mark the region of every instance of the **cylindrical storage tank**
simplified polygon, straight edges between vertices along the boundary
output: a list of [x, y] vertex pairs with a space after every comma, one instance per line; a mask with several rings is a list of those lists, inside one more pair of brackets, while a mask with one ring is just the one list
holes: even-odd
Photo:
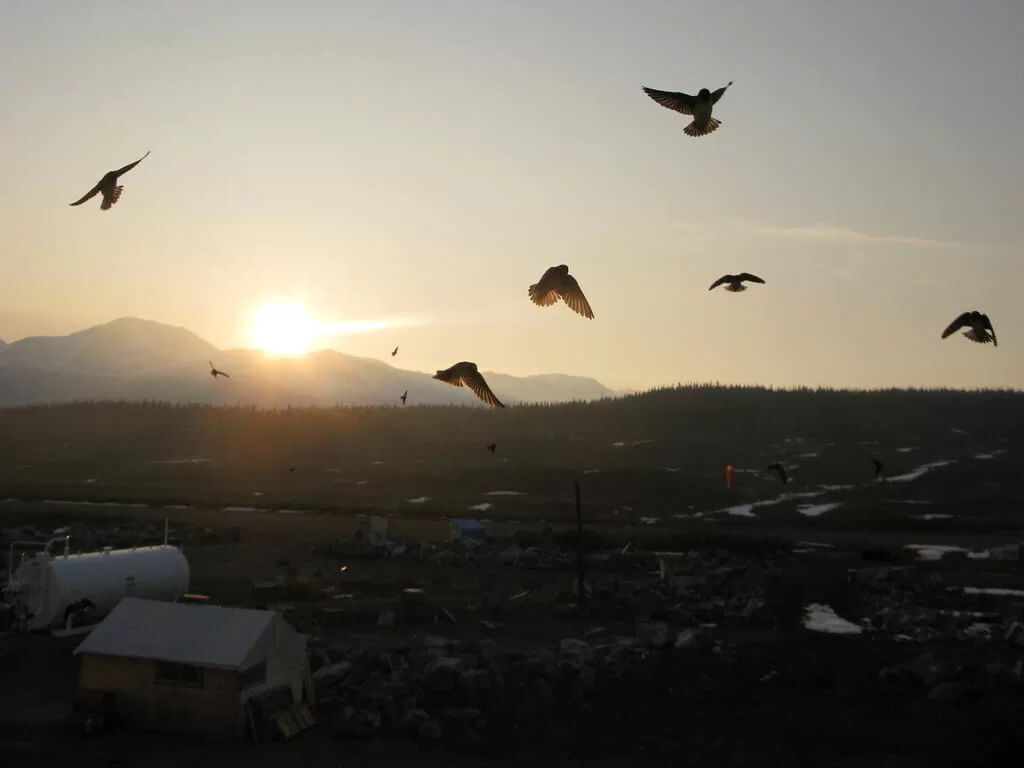
[[157, 600], [176, 601], [188, 592], [190, 577], [188, 561], [180, 550], [171, 546], [155, 546], [131, 549], [113, 550], [64, 556], [37, 555], [20, 566], [13, 576], [19, 588], [17, 600], [32, 615], [26, 624], [29, 630], [43, 629], [64, 624], [67, 607], [87, 598], [95, 605], [94, 615], [101, 616], [110, 612], [122, 598], [128, 596]]

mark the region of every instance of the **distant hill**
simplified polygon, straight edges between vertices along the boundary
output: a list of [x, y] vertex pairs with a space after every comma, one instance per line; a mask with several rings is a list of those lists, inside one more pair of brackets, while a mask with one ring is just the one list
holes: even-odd
[[[85, 400], [156, 400], [225, 405], [239, 404], [265, 407], [397, 404], [402, 391], [409, 390], [409, 404], [461, 404], [482, 406], [470, 392], [438, 382], [426, 373], [399, 369], [378, 360], [352, 356], [324, 349], [301, 357], [269, 357], [250, 349], [220, 350], [188, 329], [136, 318], [123, 318], [65, 336], [31, 337], [0, 346], [0, 407]], [[519, 377], [484, 371], [492, 388], [505, 403], [587, 401], [613, 396], [617, 393], [593, 379], [560, 374]], [[232, 377], [214, 381], [208, 374], [210, 360]]]

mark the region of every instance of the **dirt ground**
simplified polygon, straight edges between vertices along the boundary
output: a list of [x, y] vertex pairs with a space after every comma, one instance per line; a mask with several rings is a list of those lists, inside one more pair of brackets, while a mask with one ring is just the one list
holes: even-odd
[[[318, 725], [285, 743], [252, 745], [152, 734], [115, 733], [88, 741], [60, 729], [59, 721], [74, 691], [76, 638], [10, 636], [0, 639], [0, 763], [12, 768], [71, 759], [82, 765], [162, 766], [191, 765], [426, 766], [648, 766], [670, 759], [693, 766], [901, 766], [990, 765], [1024, 745], [1018, 712], [1024, 711], [1024, 686], [1000, 684], [950, 701], [932, 700], [925, 689], [887, 684], [879, 672], [930, 650], [977, 666], [996, 661], [1010, 667], [1024, 652], [1009, 646], [970, 646], [948, 639], [908, 644], [875, 637], [845, 637], [809, 632], [800, 623], [804, 605], [824, 602], [853, 621], [866, 614], [862, 595], [850, 585], [849, 568], [869, 565], [856, 548], [866, 543], [879, 547], [879, 533], [820, 529], [812, 539], [839, 545], [829, 557], [793, 554], [793, 542], [810, 539], [807, 527], [762, 529], [683, 522], [668, 532], [621, 525], [604, 529], [608, 543], [674, 541], [778, 558], [784, 575], [764, 588], [769, 614], [758, 622], [721, 627], [725, 650], [659, 654], [628, 676], [609, 680], [590, 701], [551, 710], [529, 701], [509, 701], [491, 755], [463, 755], [435, 745], [384, 738], [353, 742], [333, 739], [333, 710], [323, 707]], [[42, 528], [84, 521], [91, 525], [141, 526], [167, 516], [172, 527], [242, 528], [239, 542], [184, 545], [192, 570], [192, 590], [223, 604], [281, 607], [298, 629], [326, 638], [399, 647], [424, 630], [464, 641], [492, 638], [507, 647], [555, 646], [561, 637], [579, 637], [599, 624], [613, 632], [632, 633], [635, 620], [629, 616], [578, 616], [563, 596], [572, 588], [573, 570], [527, 571], [491, 562], [442, 565], [436, 562], [348, 559], [322, 551], [328, 542], [349, 536], [361, 523], [355, 516], [277, 514], [194, 509], [161, 510], [156, 514], [113, 508], [10, 504], [0, 507], [0, 527], [31, 523]], [[911, 563], [923, 583], [935, 572], [946, 584], [1024, 588], [1021, 563], [962, 559]], [[457, 625], [436, 626], [429, 619], [400, 621], [393, 628], [377, 626], [378, 614], [396, 606], [405, 587], [421, 587], [457, 617]], [[475, 607], [485, 584], [530, 594], [501, 614], [502, 629], [486, 630]], [[389, 535], [439, 540], [446, 538], [446, 521], [392, 518]], [[252, 581], [270, 581], [290, 567], [301, 584], [290, 590], [259, 590]], [[979, 597], [955, 603], [960, 609], [1002, 610], [1003, 599]], [[1006, 531], [967, 535], [971, 547], [1006, 542]], [[923, 543], [918, 530], [885, 534], [886, 544]], [[488, 532], [499, 537], [534, 526], [495, 522]], [[345, 609], [328, 623], [317, 607], [341, 605]], [[925, 537], [950, 543], [949, 532]]]

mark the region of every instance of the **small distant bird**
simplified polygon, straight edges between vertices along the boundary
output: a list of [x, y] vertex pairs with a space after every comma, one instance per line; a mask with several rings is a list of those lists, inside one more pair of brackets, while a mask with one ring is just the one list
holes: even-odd
[[732, 292], [741, 292], [748, 289], [742, 284], [744, 281], [765, 284], [764, 280], [757, 276], [749, 273], [744, 272], [736, 275], [727, 274], [719, 278], [710, 286], [709, 291], [723, 284], [727, 284], [726, 290]]
[[208, 361], [211, 368], [210, 375], [216, 379], [219, 376], [223, 376], [230, 379], [230, 375], [220, 370], [216, 369], [212, 361]]
[[984, 343], [993, 342], [994, 346], [998, 346], [995, 332], [987, 315], [976, 311], [965, 312], [958, 316], [942, 333], [942, 339], [946, 338], [961, 328], [969, 326], [971, 328], [963, 334], [967, 338], [978, 343]]
[[296, 467], [295, 466], [291, 466], [289, 469], [290, 474], [291, 473], [293, 473], [296, 471]]
[[773, 463], [764, 470], [766, 472], [774, 472], [783, 484], [787, 484], [789, 480], [787, 472], [781, 463]]
[[468, 386], [480, 400], [495, 407], [505, 407], [492, 392], [484, 378], [479, 372], [476, 363], [462, 361], [445, 370], [439, 370], [433, 378], [455, 386]]
[[406, 403], [408, 393], [407, 389], [400, 398], [404, 406]]
[[396, 346], [392, 352], [391, 355], [392, 357], [396, 356], [399, 349], [399, 346]]
[[492, 454], [495, 453], [496, 449], [496, 443], [492, 443], [486, 446], [487, 450], [491, 452]]
[[884, 472], [884, 465], [879, 459], [872, 457], [871, 460], [875, 467], [875, 481], [879, 480], [882, 476]]
[[692, 122], [684, 129], [684, 133], [692, 137], [700, 137], [711, 133], [721, 125], [721, 121], [711, 116], [713, 107], [724, 94], [727, 88], [732, 85], [734, 81], [730, 81], [727, 85], [712, 92], [703, 87], [696, 96], [680, 92], [670, 92], [644, 87], [644, 91], [649, 97], [662, 106], [694, 118]]
[[545, 307], [555, 304], [560, 298], [573, 311], [589, 319], [594, 319], [594, 314], [588, 301], [575, 278], [569, 274], [569, 268], [565, 265], [559, 265], [547, 269], [539, 281], [528, 288], [528, 293], [531, 300], [539, 306]]
[[132, 169], [151, 153], [148, 151], [142, 158], [119, 169], [107, 172], [96, 185], [90, 191], [77, 201], [70, 204], [72, 206], [77, 206], [89, 200], [98, 193], [102, 193], [101, 210], [108, 210], [119, 200], [124, 186], [117, 185], [118, 178]]

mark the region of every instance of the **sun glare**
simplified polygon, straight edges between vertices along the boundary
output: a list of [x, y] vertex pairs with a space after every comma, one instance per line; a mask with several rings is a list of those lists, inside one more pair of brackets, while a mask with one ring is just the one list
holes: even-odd
[[288, 304], [268, 304], [254, 312], [250, 329], [250, 338], [257, 348], [268, 353], [283, 355], [300, 355], [309, 351], [317, 334], [315, 324], [300, 305]]

